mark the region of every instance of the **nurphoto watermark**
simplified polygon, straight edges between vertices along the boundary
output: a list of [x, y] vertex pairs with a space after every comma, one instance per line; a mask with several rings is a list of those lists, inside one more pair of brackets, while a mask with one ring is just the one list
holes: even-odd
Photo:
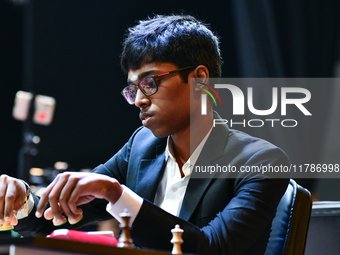
[[[339, 91], [340, 79], [336, 78], [217, 78], [195, 79], [190, 80], [193, 89], [190, 97], [192, 110], [197, 110], [199, 104], [202, 121], [211, 121], [211, 118], [203, 118], [212, 112], [213, 116], [210, 135], [201, 152], [208, 156], [200, 157], [208, 160], [198, 160], [193, 167], [192, 176], [196, 178], [235, 178], [239, 176], [269, 176], [275, 178], [340, 178], [339, 166], [340, 162], [335, 156], [331, 161], [321, 153], [315, 154], [325, 147], [325, 141], [316, 137], [314, 131], [324, 138], [334, 121], [340, 122], [340, 114], [334, 114], [331, 98], [335, 91]], [[193, 132], [191, 138], [192, 152], [200, 142]], [[340, 155], [340, 145], [336, 149]], [[286, 161], [286, 153], [291, 161]]]

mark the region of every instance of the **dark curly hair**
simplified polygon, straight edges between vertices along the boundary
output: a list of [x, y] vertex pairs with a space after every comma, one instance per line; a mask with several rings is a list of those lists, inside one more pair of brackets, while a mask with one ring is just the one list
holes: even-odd
[[[203, 65], [207, 67], [211, 77], [221, 77], [221, 66], [222, 62], [220, 53], [218, 37], [202, 22], [189, 15], [172, 15], [168, 16], [158, 15], [155, 17], [140, 21], [137, 25], [129, 29], [123, 44], [123, 48], [121, 56], [121, 66], [124, 72], [139, 69], [144, 63], [159, 62], [169, 62], [174, 64], [179, 68], [190, 66], [194, 66]], [[184, 79], [188, 78], [182, 75]]]

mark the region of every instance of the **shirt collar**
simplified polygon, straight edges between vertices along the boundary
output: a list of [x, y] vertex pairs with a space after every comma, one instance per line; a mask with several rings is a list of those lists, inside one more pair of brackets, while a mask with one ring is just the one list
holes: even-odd
[[[193, 167], [195, 164], [212, 130], [212, 126], [206, 135], [199, 144], [189, 158], [185, 164], [183, 165], [182, 170], [185, 176], [189, 176], [191, 174]], [[171, 152], [170, 151], [170, 136], [168, 136], [167, 141], [167, 143], [165, 151], [165, 160], [168, 161], [169, 159], [174, 161], [175, 163], [176, 161]]]

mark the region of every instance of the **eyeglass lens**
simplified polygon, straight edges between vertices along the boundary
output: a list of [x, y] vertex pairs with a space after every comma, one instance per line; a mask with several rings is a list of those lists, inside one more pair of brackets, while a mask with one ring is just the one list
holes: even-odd
[[123, 90], [123, 92], [125, 97], [130, 104], [133, 104], [135, 101], [137, 90], [136, 92], [136, 87], [134, 86], [129, 86], [127, 87]]
[[[142, 79], [141, 79], [138, 85], [144, 94], [148, 96], [153, 94], [156, 93], [157, 89], [157, 86], [155, 81], [153, 77], [146, 77]], [[135, 102], [137, 91], [137, 87], [133, 85], [132, 85], [125, 88], [123, 93], [130, 104], [132, 104]]]
[[139, 86], [143, 92], [145, 92], [146, 95], [150, 95], [155, 93], [157, 90], [157, 86], [155, 81], [153, 77], [146, 77], [139, 81]]

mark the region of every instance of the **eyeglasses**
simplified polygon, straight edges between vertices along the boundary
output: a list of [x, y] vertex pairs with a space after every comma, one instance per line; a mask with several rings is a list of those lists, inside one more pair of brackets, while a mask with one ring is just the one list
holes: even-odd
[[158, 88], [156, 80], [164, 77], [173, 73], [180, 72], [189, 69], [193, 69], [196, 67], [190, 66], [186, 67], [175, 70], [160, 74], [147, 76], [143, 78], [139, 81], [137, 85], [130, 85], [124, 88], [121, 92], [121, 93], [127, 101], [131, 105], [135, 103], [135, 101], [137, 93], [137, 86], [145, 96], [150, 96], [154, 94], [158, 91]]

